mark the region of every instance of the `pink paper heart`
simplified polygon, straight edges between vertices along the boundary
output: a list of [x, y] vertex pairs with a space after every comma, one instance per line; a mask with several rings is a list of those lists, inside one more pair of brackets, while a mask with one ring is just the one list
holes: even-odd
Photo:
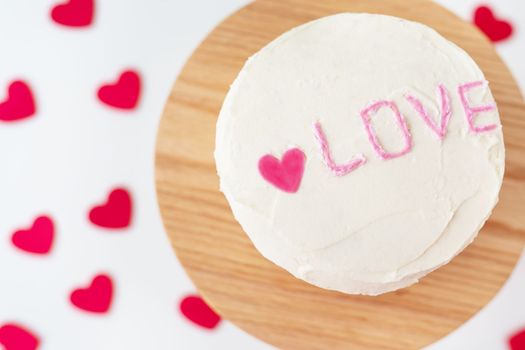
[[91, 25], [94, 15], [94, 0], [70, 0], [62, 4], [56, 5], [51, 12], [51, 18], [57, 23], [65, 26], [74, 27], [85, 27]]
[[34, 222], [31, 228], [17, 231], [12, 235], [12, 243], [18, 248], [24, 251], [35, 254], [47, 254], [51, 250], [54, 234], [54, 225], [52, 219], [47, 216], [39, 216]]
[[214, 329], [219, 323], [221, 319], [219, 315], [209, 307], [201, 297], [194, 295], [189, 295], [182, 300], [179, 306], [181, 312], [187, 319], [191, 321], [195, 324], [208, 329]]
[[97, 93], [99, 100], [108, 105], [117, 108], [127, 110], [133, 109], [137, 106], [140, 95], [141, 87], [141, 80], [139, 74], [135, 71], [129, 70], [124, 72], [123, 72], [115, 83], [103, 85], [98, 91]]
[[94, 313], [106, 313], [109, 309], [111, 304], [113, 292], [113, 283], [110, 277], [106, 275], [97, 275], [92, 281], [88, 287], [84, 288], [79, 288], [73, 291], [70, 296], [70, 300], [72, 304], [82, 310]]
[[132, 201], [129, 193], [126, 189], [116, 188], [108, 196], [107, 202], [90, 210], [89, 215], [89, 220], [94, 224], [103, 228], [116, 229], [120, 229], [128, 227], [130, 224], [132, 212]]
[[283, 156], [282, 162], [272, 155], [264, 155], [259, 161], [259, 171], [263, 178], [271, 184], [285, 192], [292, 193], [296, 193], [300, 186], [304, 171], [304, 166], [306, 158], [303, 152], [299, 148], [294, 148], [287, 151]]
[[23, 81], [14, 81], [9, 85], [7, 98], [2, 102], [0, 102], [0, 121], [9, 122], [13, 122], [33, 116], [35, 114], [36, 110], [35, 104], [32, 92], [28, 84]]
[[4, 347], [7, 350], [36, 350], [38, 347], [40, 342], [37, 336], [35, 335], [29, 330], [19, 325], [10, 323], [12, 324], [6, 324], [0, 327], [0, 348]]
[[524, 350], [525, 348], [525, 328], [512, 335], [509, 339], [508, 342], [511, 350]]
[[513, 33], [513, 27], [511, 23], [505, 20], [497, 18], [491, 8], [484, 6], [480, 6], [475, 10], [474, 17], [474, 22], [489, 38], [493, 42], [499, 42], [507, 39], [511, 37]]

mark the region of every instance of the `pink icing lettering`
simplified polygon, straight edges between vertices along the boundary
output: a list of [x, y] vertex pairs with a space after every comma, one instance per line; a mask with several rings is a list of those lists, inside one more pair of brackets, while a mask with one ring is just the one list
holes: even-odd
[[477, 134], [493, 130], [497, 128], [497, 124], [493, 124], [477, 127], [479, 126], [475, 126], [474, 119], [476, 115], [483, 112], [487, 112], [495, 110], [496, 106], [493, 104], [474, 107], [470, 106], [467, 96], [468, 91], [474, 88], [481, 86], [487, 86], [489, 82], [485, 81], [476, 81], [460, 85], [458, 88], [459, 95], [466, 115], [470, 131]]
[[314, 134], [320, 148], [323, 158], [324, 162], [331, 172], [337, 176], [343, 176], [348, 174], [360, 167], [366, 163], [366, 159], [364, 155], [358, 154], [351, 160], [348, 163], [339, 165], [336, 164], [332, 157], [327, 139], [319, 122], [315, 122], [313, 126], [314, 126]]
[[[405, 118], [400, 112], [394, 101], [381, 100], [366, 107], [360, 113], [370, 143], [380, 159], [387, 160], [404, 156], [412, 150], [413, 144], [412, 136]], [[261, 176], [267, 181], [284, 192], [294, 193], [299, 190], [305, 168], [306, 157], [303, 151], [298, 148], [288, 149], [281, 161], [272, 155], [268, 154], [260, 158], [258, 165]], [[405, 145], [402, 150], [396, 153], [389, 152], [384, 149], [372, 124], [372, 116], [385, 107], [389, 108], [393, 113], [396, 122], [402, 133]], [[405, 97], [431, 130], [442, 140], [446, 137], [448, 125], [452, 115], [449, 95], [444, 85], [440, 84], [437, 89], [438, 97], [441, 102], [441, 119], [439, 123], [432, 119], [420, 100], [412, 95], [406, 95]], [[367, 158], [362, 154], [358, 153], [351, 160], [344, 164], [336, 164], [332, 156], [329, 144], [319, 121], [313, 124], [314, 134], [321, 151], [324, 162], [331, 172], [337, 176], [345, 176], [366, 164]], [[496, 104], [477, 106], [471, 106], [467, 95], [470, 90], [477, 87], [489, 85], [487, 81], [475, 81], [458, 86], [458, 93], [466, 115], [470, 131], [474, 133], [484, 133], [495, 129], [499, 126], [495, 124], [480, 126], [475, 126], [475, 116], [480, 113], [496, 110]]]
[[[381, 159], [386, 160], [392, 159], [403, 156], [411, 151], [412, 147], [412, 137], [410, 133], [405, 119], [401, 114], [396, 104], [392, 101], [378, 101], [367, 107], [361, 111], [361, 117], [364, 123], [365, 129], [373, 148]], [[405, 143], [404, 149], [396, 153], [391, 153], [386, 151], [381, 144], [373, 128], [371, 121], [371, 114], [377, 113], [383, 107], [390, 108], [393, 112], [397, 122], [402, 132]]]
[[443, 140], [446, 135], [447, 131], [447, 127], [451, 116], [450, 99], [448, 95], [447, 91], [444, 85], [440, 84], [438, 87], [438, 94], [441, 101], [441, 121], [439, 127], [437, 124], [429, 115], [423, 106], [420, 100], [410, 94], [405, 96], [408, 101], [413, 107], [416, 111], [423, 119], [426, 124], [430, 127], [430, 129], [436, 133], [440, 140]]

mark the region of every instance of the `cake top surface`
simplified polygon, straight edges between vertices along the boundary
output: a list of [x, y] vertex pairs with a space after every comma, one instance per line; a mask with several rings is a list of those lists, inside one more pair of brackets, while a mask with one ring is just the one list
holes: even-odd
[[504, 144], [498, 112], [482, 72], [468, 54], [426, 26], [394, 17], [366, 14], [339, 14], [308, 23], [282, 35], [248, 60], [229, 92], [218, 120], [215, 157], [221, 185], [235, 216], [261, 253], [296, 276], [321, 287], [352, 293], [378, 294], [411, 284], [430, 271], [446, 263], [472, 241], [496, 204], [504, 170]]

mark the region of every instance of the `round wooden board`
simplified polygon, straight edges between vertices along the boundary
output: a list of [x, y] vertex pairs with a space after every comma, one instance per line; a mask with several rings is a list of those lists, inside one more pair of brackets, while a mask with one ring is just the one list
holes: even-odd
[[[492, 45], [473, 27], [433, 2], [421, 0], [258, 0], [237, 12], [215, 29], [196, 51], [183, 70], [168, 100], [160, 126], [156, 153], [156, 180], [162, 217], [177, 255], [205, 299], [224, 317], [258, 338], [283, 349], [417, 349], [438, 340], [461, 325], [489, 302], [507, 279], [525, 245], [525, 220], [521, 219], [525, 209], [525, 107], [519, 91], [511, 75], [496, 53]], [[474, 243], [448, 265], [432, 273], [415, 286], [378, 297], [352, 296], [323, 290], [300, 281], [262, 257], [255, 249], [232, 215], [226, 200], [219, 191], [213, 156], [216, 119], [227, 91], [246, 59], [276, 37], [293, 27], [320, 17], [346, 11], [390, 14], [427, 24], [469, 52], [485, 72], [499, 106], [504, 128], [507, 150], [507, 170], [500, 202], [495, 212]]]

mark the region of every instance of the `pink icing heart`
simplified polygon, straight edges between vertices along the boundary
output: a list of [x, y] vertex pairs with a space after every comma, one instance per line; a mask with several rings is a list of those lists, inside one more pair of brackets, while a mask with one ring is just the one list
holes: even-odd
[[287, 151], [283, 156], [282, 162], [272, 155], [264, 155], [259, 161], [259, 169], [260, 173], [265, 180], [282, 190], [289, 193], [295, 193], [298, 191], [303, 175], [304, 169], [304, 165], [306, 158], [304, 153], [299, 148], [295, 148]]

